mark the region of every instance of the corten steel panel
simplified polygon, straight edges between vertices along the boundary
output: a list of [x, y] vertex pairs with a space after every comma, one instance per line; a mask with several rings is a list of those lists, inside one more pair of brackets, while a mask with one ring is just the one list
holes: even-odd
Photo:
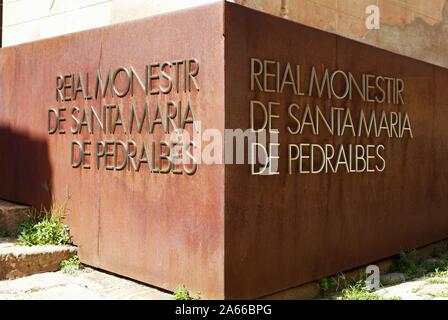
[[[448, 132], [446, 125], [448, 118], [448, 71], [441, 68], [258, 12], [228, 4], [226, 8], [225, 23], [226, 128], [249, 128], [249, 100], [254, 99], [280, 102], [284, 109], [279, 109], [280, 119], [275, 119], [276, 127], [280, 129], [280, 176], [251, 176], [249, 165], [225, 166], [225, 298], [255, 298], [292, 287], [393, 255], [402, 250], [421, 246], [448, 237]], [[400, 106], [383, 104], [373, 106], [382, 110], [408, 111], [415, 139], [374, 138], [343, 136], [331, 136], [323, 132], [318, 136], [311, 135], [309, 130], [302, 135], [292, 136], [286, 133], [286, 126], [290, 123], [286, 107], [288, 103], [295, 102], [302, 106], [319, 104], [326, 112], [329, 105], [349, 107], [357, 118], [356, 109], [372, 110], [372, 104], [367, 105], [359, 98], [352, 101], [294, 96], [289, 89], [282, 94], [250, 91], [250, 58], [266, 59], [301, 65], [304, 71], [313, 65], [321, 71], [324, 66], [332, 70], [340, 69], [358, 76], [363, 73], [399, 77], [405, 80], [405, 105]], [[288, 175], [287, 143], [338, 143], [385, 144], [386, 170], [381, 173], [331, 173]]]
[[[137, 102], [139, 115], [145, 99], [153, 105], [158, 98], [162, 101], [191, 98], [195, 115], [202, 123], [202, 129], [215, 128], [224, 129], [224, 71], [223, 4], [219, 3], [141, 20], [2, 49], [0, 55], [0, 198], [38, 206], [51, 204], [47, 189], [51, 189], [57, 203], [61, 203], [68, 193], [68, 221], [82, 262], [174, 291], [179, 284], [185, 284], [191, 291], [200, 291], [209, 297], [222, 298], [224, 283], [224, 165], [199, 166], [196, 175], [152, 174], [146, 168], [139, 172], [129, 171], [83, 170], [70, 168], [70, 141], [80, 138], [68, 132], [64, 135], [48, 135], [47, 130], [47, 110], [50, 106], [99, 105], [114, 101], [129, 106], [129, 102]], [[105, 73], [107, 68], [132, 67], [141, 72], [147, 63], [196, 58], [200, 65], [198, 79], [201, 90], [187, 93], [172, 92], [167, 96], [146, 96], [139, 89], [134, 96], [122, 99], [107, 97], [101, 100], [83, 101], [81, 94], [75, 102], [56, 102], [55, 94], [56, 76], [72, 73], [90, 74], [92, 83], [98, 69]], [[138, 144], [144, 139], [152, 140], [146, 135], [125, 136], [119, 129], [114, 136], [95, 131], [93, 140], [112, 138], [126, 140], [133, 138]], [[154, 130], [154, 140], [162, 140], [160, 130]], [[82, 138], [92, 139], [85, 129]]]

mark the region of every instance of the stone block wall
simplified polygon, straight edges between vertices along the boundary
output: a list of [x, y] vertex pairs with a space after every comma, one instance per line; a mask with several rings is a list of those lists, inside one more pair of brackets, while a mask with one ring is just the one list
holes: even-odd
[[[448, 0], [276, 0], [230, 0], [237, 3], [327, 31], [421, 60], [442, 66], [448, 67], [448, 12]], [[81, 0], [77, 1], [63, 0], [3, 0], [3, 46], [8, 46], [83, 30], [131, 20], [212, 2], [216, 0]], [[366, 15], [365, 10], [368, 5], [377, 5], [380, 10], [381, 26], [379, 30], [368, 30], [365, 25]]]

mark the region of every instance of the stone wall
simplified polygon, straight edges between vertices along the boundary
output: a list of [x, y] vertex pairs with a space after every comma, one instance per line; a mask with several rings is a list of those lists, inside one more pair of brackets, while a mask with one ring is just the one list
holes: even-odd
[[135, 19], [203, 4], [214, 2], [214, 0], [99, 0], [4, 0], [3, 23], [3, 46], [9, 46], [31, 41], [98, 27]]

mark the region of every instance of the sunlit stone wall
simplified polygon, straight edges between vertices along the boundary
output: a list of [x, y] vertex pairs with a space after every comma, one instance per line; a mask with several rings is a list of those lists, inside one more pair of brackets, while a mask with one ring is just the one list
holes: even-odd
[[[280, 0], [233, 0], [231, 1], [311, 26], [348, 37], [421, 60], [448, 67], [448, 0]], [[7, 46], [130, 20], [212, 2], [217, 0], [37, 0], [4, 0], [3, 18], [3, 46]], [[365, 23], [367, 17], [366, 8], [370, 5], [377, 5], [380, 11], [380, 30], [370, 30], [366, 28]]]

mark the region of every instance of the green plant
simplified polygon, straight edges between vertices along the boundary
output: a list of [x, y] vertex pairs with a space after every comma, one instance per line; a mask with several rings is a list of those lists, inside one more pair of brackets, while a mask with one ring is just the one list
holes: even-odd
[[431, 275], [431, 276], [425, 279], [425, 282], [428, 284], [448, 284], [448, 271], [447, 267], [446, 267], [442, 269], [436, 268], [435, 270]]
[[60, 265], [61, 271], [62, 271], [67, 274], [72, 275], [73, 275], [81, 268], [81, 264], [78, 255], [74, 254], [76, 255], [73, 255], [69, 258], [65, 260], [61, 261]]
[[364, 283], [361, 279], [361, 281], [358, 281], [342, 290], [342, 296], [338, 298], [340, 299], [338, 300], [382, 300], [383, 298], [379, 295], [370, 291], [369, 289], [365, 287]]
[[401, 300], [397, 297], [386, 298], [374, 292], [371, 292], [364, 284], [364, 280], [360, 280], [342, 290], [342, 295], [337, 299], [342, 300]]
[[424, 281], [428, 284], [448, 284], [448, 279], [438, 278], [430, 278]]
[[198, 296], [192, 296], [187, 288], [183, 285], [182, 285], [178, 287], [178, 289], [173, 294], [174, 301], [175, 300], [200, 300], [200, 297]]
[[383, 278], [382, 280], [381, 278], [381, 282], [380, 286], [382, 287], [386, 287], [395, 285], [399, 284], [403, 282], [403, 279], [387, 279]]
[[448, 267], [445, 267], [445, 270], [442, 269], [442, 270], [438, 268], [436, 268], [434, 273], [434, 277], [441, 278], [448, 278]]
[[43, 289], [40, 287], [33, 287], [31, 288], [30, 289], [25, 291], [25, 293], [32, 293], [37, 292]]
[[345, 277], [347, 276], [343, 273], [341, 273], [336, 276], [332, 277], [331, 278], [331, 282], [330, 287], [335, 291], [340, 291], [341, 288], [344, 288], [354, 281], [353, 280], [352, 278]]
[[427, 295], [433, 298], [448, 298], [448, 291], [442, 291], [444, 292], [436, 293], [428, 293], [425, 295]]
[[395, 270], [399, 272], [404, 273], [406, 279], [410, 279], [417, 278], [424, 276], [426, 273], [435, 272], [435, 271], [439, 273], [445, 271], [443, 270], [448, 270], [448, 259], [446, 256], [446, 250], [442, 247], [436, 247], [433, 251], [433, 255], [440, 257], [437, 259], [432, 259], [421, 262], [415, 258], [415, 250], [408, 253], [404, 252], [403, 251], [399, 253], [399, 257], [395, 263]]
[[331, 288], [331, 286], [329, 280], [326, 278], [324, 278], [319, 281], [320, 292], [322, 297], [327, 297], [329, 292]]
[[413, 293], [417, 293], [422, 289], [423, 289], [425, 285], [423, 284], [424, 285], [419, 285], [419, 286], [412, 289], [411, 292]]
[[17, 232], [18, 236], [18, 243], [22, 245], [64, 245], [70, 243], [69, 228], [62, 222], [65, 216], [66, 202], [59, 206], [53, 205], [49, 210], [45, 209], [38, 211], [26, 221], [21, 224], [20, 225]]
[[437, 245], [439, 246], [434, 247], [432, 252], [432, 256], [438, 258], [445, 258], [448, 254], [448, 249], [447, 247], [442, 245]]
[[396, 271], [403, 273], [407, 279], [411, 279], [423, 276], [426, 271], [425, 267], [421, 264], [418, 263], [415, 257], [415, 250], [408, 253], [401, 251], [397, 260], [395, 263], [395, 267]]
[[432, 261], [426, 261], [423, 263], [423, 267], [427, 273], [430, 272], [436, 272], [437, 269], [439, 273], [440, 272], [444, 270], [447, 270], [448, 266], [448, 259], [436, 259], [435, 261], [431, 260]]

